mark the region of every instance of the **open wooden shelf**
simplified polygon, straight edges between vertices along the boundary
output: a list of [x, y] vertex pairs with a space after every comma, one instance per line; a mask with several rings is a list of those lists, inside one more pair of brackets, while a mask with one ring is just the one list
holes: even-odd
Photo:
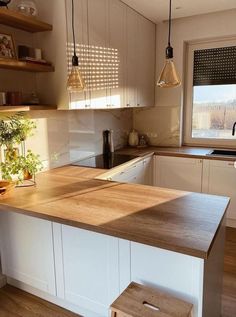
[[0, 58], [0, 68], [15, 70], [21, 71], [36, 72], [52, 72], [54, 71], [54, 67], [50, 65], [45, 64], [40, 64], [29, 62], [21, 61], [14, 59], [10, 59]]
[[23, 105], [15, 106], [7, 105], [5, 106], [0, 106], [0, 112], [17, 112], [27, 111], [44, 110], [57, 110], [57, 106], [55, 105]]
[[0, 24], [8, 25], [9, 26], [29, 32], [34, 33], [39, 32], [52, 31], [53, 28], [52, 25], [41, 21], [33, 17], [30, 17], [14, 11], [6, 9], [7, 8], [0, 8]]

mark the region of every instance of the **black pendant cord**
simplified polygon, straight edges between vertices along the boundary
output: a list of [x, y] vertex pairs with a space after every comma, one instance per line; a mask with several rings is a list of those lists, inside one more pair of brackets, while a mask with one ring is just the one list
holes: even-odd
[[75, 32], [75, 23], [74, 19], [75, 21], [74, 17], [75, 13], [74, 10], [75, 12], [74, 7], [74, 0], [72, 0], [72, 28], [73, 40], [74, 50], [74, 54], [72, 60], [72, 65], [74, 66], [78, 66], [78, 58], [76, 54], [76, 47]]
[[171, 36], [172, 20], [172, 0], [170, 0], [169, 7], [169, 23], [168, 40], [168, 47], [166, 49], [166, 58], [168, 59], [172, 59], [173, 57], [173, 48], [171, 46]]
[[168, 46], [171, 46], [170, 41], [171, 43], [171, 35], [172, 19], [172, 0], [170, 0], [169, 11], [169, 26], [168, 41]]

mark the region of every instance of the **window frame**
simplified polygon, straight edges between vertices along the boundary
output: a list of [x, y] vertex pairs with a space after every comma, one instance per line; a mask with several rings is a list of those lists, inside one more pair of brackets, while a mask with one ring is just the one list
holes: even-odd
[[[236, 46], [236, 37], [231, 37], [229, 38], [225, 38], [205, 40], [201, 41], [189, 42], [186, 43], [186, 65], [185, 77], [184, 98], [184, 102], [183, 133], [183, 137], [184, 145], [195, 146], [225, 147], [236, 148], [236, 139], [224, 139], [202, 138], [192, 138], [192, 127], [193, 105], [193, 74], [194, 52], [195, 50], [208, 49], [220, 47]], [[236, 122], [236, 115], [235, 120]]]

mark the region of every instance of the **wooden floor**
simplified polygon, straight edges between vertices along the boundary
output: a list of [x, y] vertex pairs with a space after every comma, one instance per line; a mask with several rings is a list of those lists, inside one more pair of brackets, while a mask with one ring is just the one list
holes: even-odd
[[50, 303], [39, 298], [24, 292], [8, 285], [0, 289], [0, 317], [78, 317], [79, 315], [70, 312]]
[[[75, 314], [67, 311], [59, 307], [38, 298], [8, 285], [1, 289], [0, 290], [0, 317], [79, 317]], [[224, 273], [224, 283], [222, 299], [222, 317], [236, 317], [236, 229], [227, 228], [226, 237], [226, 243]]]
[[226, 233], [226, 247], [225, 251], [224, 272], [223, 292], [222, 301], [222, 317], [236, 317], [236, 229], [231, 228], [227, 228]]

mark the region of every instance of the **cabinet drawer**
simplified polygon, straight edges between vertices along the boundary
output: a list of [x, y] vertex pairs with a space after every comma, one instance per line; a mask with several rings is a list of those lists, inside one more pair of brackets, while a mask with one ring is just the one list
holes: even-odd
[[130, 180], [133, 180], [135, 182], [139, 179], [143, 173], [143, 161], [137, 163], [132, 165], [124, 170], [117, 174], [112, 177], [112, 181], [127, 182], [133, 182]]

